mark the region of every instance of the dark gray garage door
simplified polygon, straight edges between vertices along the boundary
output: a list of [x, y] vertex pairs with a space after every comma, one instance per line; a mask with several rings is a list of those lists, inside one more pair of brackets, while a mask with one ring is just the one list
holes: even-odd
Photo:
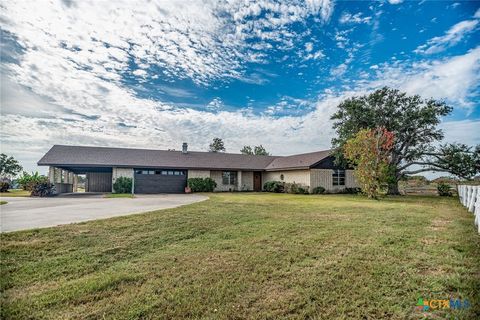
[[182, 170], [162, 169], [137, 169], [135, 172], [135, 193], [142, 194], [167, 193], [183, 193], [187, 183], [186, 171]]

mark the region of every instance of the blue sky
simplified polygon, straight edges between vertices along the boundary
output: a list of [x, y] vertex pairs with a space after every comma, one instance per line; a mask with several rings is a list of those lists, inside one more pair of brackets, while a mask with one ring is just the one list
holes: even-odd
[[245, 144], [263, 144], [271, 152], [282, 155], [328, 148], [333, 134], [329, 118], [340, 101], [350, 96], [364, 94], [386, 85], [414, 94], [445, 100], [454, 107], [454, 112], [442, 121], [447, 141], [459, 141], [471, 144], [480, 143], [479, 81], [480, 77], [480, 20], [479, 1], [386, 1], [382, 2], [313, 0], [299, 1], [151, 1], [147, 2], [65, 1], [9, 1], [1, 12], [2, 46], [1, 73], [2, 151], [18, 157], [27, 169], [36, 169], [35, 163], [52, 144], [71, 144], [158, 148], [179, 148], [184, 140], [189, 142], [191, 149], [204, 150], [212, 138], [218, 136], [225, 140], [228, 152], [237, 152]]

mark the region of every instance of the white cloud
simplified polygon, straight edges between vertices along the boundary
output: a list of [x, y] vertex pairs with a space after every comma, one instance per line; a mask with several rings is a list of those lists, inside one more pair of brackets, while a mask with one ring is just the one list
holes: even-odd
[[413, 94], [419, 94], [425, 97], [432, 97], [438, 99], [446, 99], [455, 107], [465, 108], [471, 112], [476, 103], [478, 98], [477, 94], [480, 81], [480, 47], [471, 50], [465, 54], [445, 59], [408, 64], [403, 61], [399, 61], [392, 64], [383, 64], [376, 72], [377, 79], [367, 85], [371, 87], [377, 87], [383, 85], [388, 85], [399, 88]]
[[388, 0], [389, 3], [393, 5], [399, 4], [403, 2], [403, 0]]
[[480, 8], [478, 9], [477, 10], [474, 15], [474, 18], [480, 18]]
[[359, 24], [363, 23], [368, 24], [372, 21], [372, 17], [368, 16], [366, 17], [361, 16], [364, 14], [360, 13], [353, 14], [346, 12], [344, 12], [341, 17], [340, 16], [339, 22], [343, 24]]
[[[60, 1], [31, 3], [19, 0], [7, 3], [1, 13], [2, 29], [15, 35], [22, 46], [26, 46], [28, 55], [36, 51], [59, 57], [72, 62], [76, 68], [91, 68], [100, 76], [119, 80], [119, 76], [130, 68], [130, 63], [134, 62], [141, 69], [148, 73], [149, 67], [160, 67], [163, 71], [163, 77], [178, 78], [189, 78], [200, 84], [208, 84], [211, 79], [239, 76], [245, 61], [262, 59], [253, 50], [253, 43], [258, 47], [272, 46], [269, 42], [278, 42], [277, 48], [289, 48], [287, 44], [301, 36], [290, 31], [288, 26], [312, 16], [324, 21], [328, 20], [333, 9], [333, 2], [325, 0], [313, 0], [305, 2], [297, 0], [285, 4], [270, 0], [247, 2], [236, 0], [226, 2], [208, 1], [146, 1], [142, 4], [130, 1], [79, 1], [67, 6]], [[142, 71], [136, 71], [142, 77], [146, 76]]]
[[460, 142], [472, 146], [480, 144], [480, 134], [478, 133], [480, 126], [480, 119], [473, 120], [469, 120], [447, 121], [440, 123], [440, 129], [444, 130], [445, 136], [444, 142], [449, 143]]
[[477, 29], [478, 23], [479, 25], [479, 20], [465, 20], [458, 23], [453, 26], [442, 36], [435, 37], [427, 41], [427, 43], [418, 47], [414, 52], [418, 53], [427, 54], [432, 54], [442, 52], [448, 48], [453, 46], [458, 43], [467, 35]]
[[[414, 92], [439, 97], [447, 96], [460, 105], [469, 107], [472, 91], [478, 83], [479, 48], [464, 55], [438, 61], [421, 63], [406, 69], [398, 65], [379, 66], [377, 77], [346, 91], [325, 90], [326, 94], [312, 105], [295, 99], [287, 99], [269, 109], [271, 113], [255, 114], [249, 109], [232, 112], [224, 110], [222, 100], [215, 99], [205, 106], [208, 111], [181, 108], [158, 101], [140, 97], [122, 82], [123, 74], [129, 74], [133, 62], [140, 76], [149, 75], [149, 66], [160, 66], [164, 72], [161, 77], [189, 78], [198, 83], [224, 77], [234, 77], [247, 82], [260, 83], [272, 76], [261, 72], [245, 75], [240, 72], [242, 63], [256, 57], [246, 53], [245, 45], [252, 30], [256, 38], [286, 43], [297, 35], [288, 33], [287, 26], [308, 16], [315, 15], [322, 20], [330, 17], [333, 4], [327, 1], [311, 1], [306, 5], [297, 1], [290, 5], [267, 1], [247, 3], [233, 1], [226, 7], [216, 2], [149, 2], [142, 6], [137, 4], [101, 2], [102, 10], [92, 9], [99, 2], [80, 1], [67, 8], [59, 3], [20, 2], [8, 2], [2, 13], [2, 28], [15, 35], [24, 52], [16, 58], [19, 64], [3, 62], [2, 72], [1, 123], [2, 151], [15, 155], [30, 169], [35, 169], [34, 163], [54, 144], [72, 144], [161, 148], [179, 148], [182, 141], [187, 141], [194, 150], [204, 150], [215, 135], [224, 138], [229, 151], [236, 152], [245, 144], [264, 144], [273, 154], [290, 154], [328, 148], [333, 134], [329, 117], [342, 99], [389, 84]], [[158, 87], [159, 91], [178, 96], [193, 96], [192, 92], [171, 86]], [[257, 16], [265, 10], [273, 14], [253, 25], [248, 22], [247, 16]], [[320, 58], [324, 54], [312, 46], [311, 59]], [[216, 14], [220, 9], [232, 24], [227, 24]], [[309, 107], [307, 114], [296, 113], [296, 106]], [[350, 56], [336, 72], [346, 72]], [[278, 118], [277, 113], [288, 113]]]
[[324, 21], [328, 21], [330, 18], [333, 12], [334, 8], [334, 1], [330, 0], [306, 0], [307, 7], [313, 12], [316, 13], [320, 13], [320, 15]]

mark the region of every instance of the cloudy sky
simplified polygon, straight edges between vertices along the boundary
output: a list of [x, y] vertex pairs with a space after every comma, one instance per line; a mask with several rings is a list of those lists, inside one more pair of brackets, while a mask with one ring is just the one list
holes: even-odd
[[455, 108], [453, 114], [442, 120], [447, 140], [473, 144], [480, 143], [480, 11], [478, 2], [408, 1], [363, 2], [322, 0], [196, 1], [187, 0], [135, 1], [94, 1], [82, 0], [44, 1], [10, 1], [0, 4], [1, 46], [1, 151], [16, 156], [28, 170], [36, 170], [36, 161], [54, 144], [67, 144], [179, 149], [184, 140], [195, 150], [205, 150], [213, 137], [224, 138], [228, 152], [238, 152], [243, 144], [262, 144], [274, 154], [283, 155], [329, 148], [333, 133], [329, 118], [342, 99], [388, 85], [408, 92], [445, 100]]

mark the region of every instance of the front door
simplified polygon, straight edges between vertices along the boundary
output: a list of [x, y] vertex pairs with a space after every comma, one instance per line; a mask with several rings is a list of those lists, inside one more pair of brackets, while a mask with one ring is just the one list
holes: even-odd
[[262, 189], [262, 183], [261, 172], [254, 172], [254, 191], [261, 191]]

